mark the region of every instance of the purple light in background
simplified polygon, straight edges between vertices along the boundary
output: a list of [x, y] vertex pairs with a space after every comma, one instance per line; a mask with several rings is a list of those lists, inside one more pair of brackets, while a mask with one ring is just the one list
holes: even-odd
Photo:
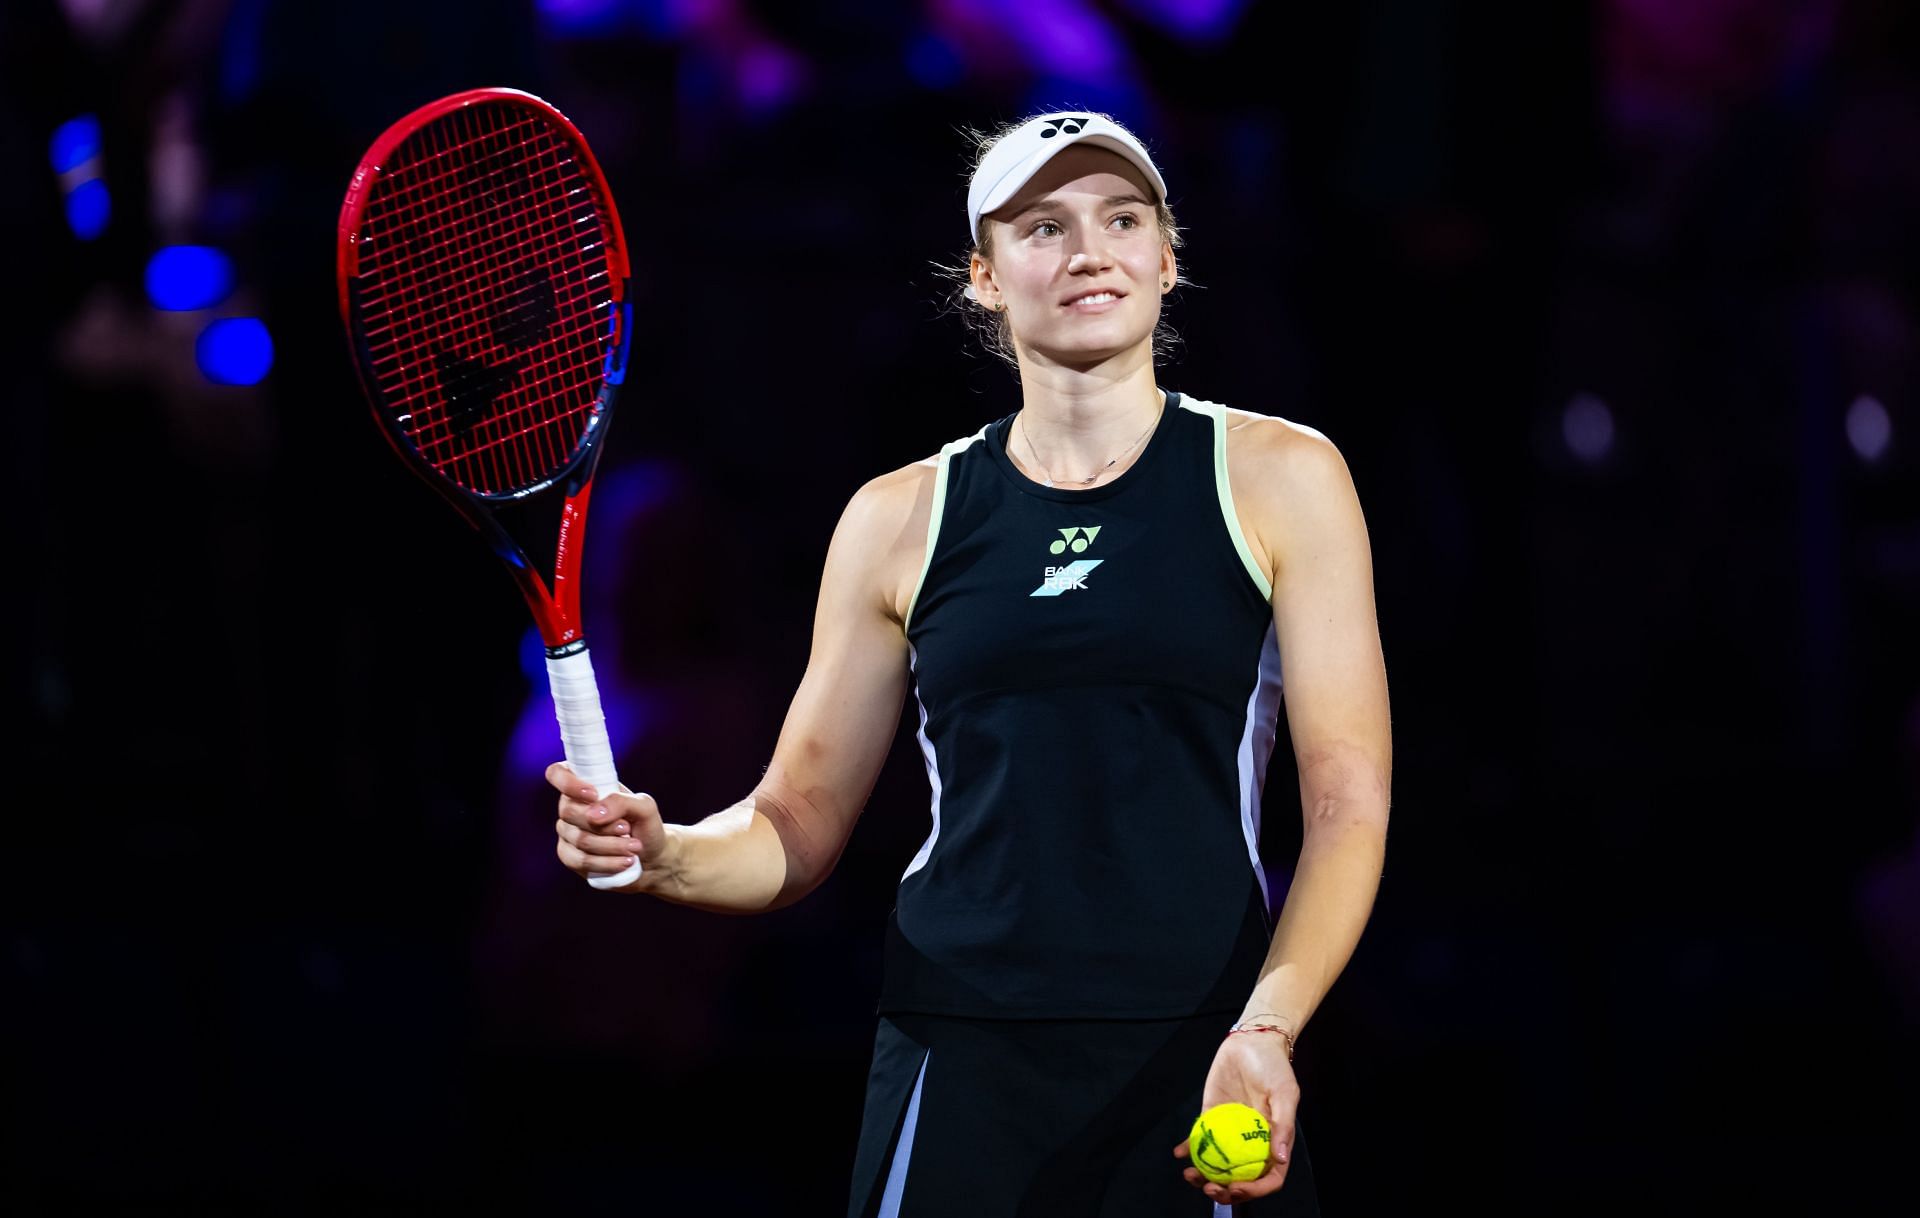
[[110, 219], [111, 205], [108, 191], [104, 182], [96, 178], [82, 183], [69, 192], [66, 198], [67, 220], [75, 236], [84, 241], [94, 240], [104, 231]]
[[1211, 42], [1222, 39], [1232, 31], [1247, 6], [1246, 0], [1127, 0], [1126, 6], [1161, 28], [1190, 41]]
[[799, 56], [775, 44], [762, 43], [745, 50], [734, 64], [736, 91], [740, 101], [748, 110], [763, 112], [781, 107], [792, 101], [803, 89], [807, 68]]
[[948, 89], [963, 80], [965, 70], [964, 63], [958, 51], [953, 45], [936, 33], [926, 32], [914, 40], [904, 51], [904, 62], [913, 78], [923, 87], [936, 90]]
[[1856, 453], [1869, 463], [1879, 461], [1890, 445], [1892, 427], [1889, 413], [1878, 399], [1869, 395], [1862, 395], [1854, 400], [1847, 412], [1845, 425], [1849, 441]]
[[1569, 450], [1575, 457], [1590, 464], [1598, 463], [1611, 452], [1614, 436], [1614, 422], [1610, 408], [1598, 396], [1588, 393], [1575, 394], [1564, 409], [1562, 419], [1562, 434]]
[[1081, 0], [948, 0], [952, 7], [965, 11], [970, 22], [995, 28], [1019, 45], [1031, 67], [1072, 80], [1088, 80], [1104, 74], [1125, 71], [1126, 57], [1120, 40], [1109, 20]]

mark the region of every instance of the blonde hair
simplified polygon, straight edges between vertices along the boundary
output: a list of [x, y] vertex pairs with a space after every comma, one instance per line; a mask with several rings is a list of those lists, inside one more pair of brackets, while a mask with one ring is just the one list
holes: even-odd
[[[978, 243], [970, 247], [956, 263], [935, 264], [940, 275], [954, 284], [947, 298], [947, 308], [958, 311], [987, 351], [1017, 369], [1018, 364], [1010, 321], [1006, 312], [991, 310], [968, 294], [972, 285], [971, 263], [974, 256], [990, 262], [992, 254], [992, 230], [983, 216]], [[962, 134], [974, 145], [969, 177], [976, 171], [989, 152], [1005, 137], [1030, 121], [1033, 116], [1005, 124], [988, 134], [968, 127]], [[1168, 202], [1161, 197], [1155, 205], [1157, 227], [1163, 240], [1177, 251], [1185, 242]], [[1181, 340], [1166, 318], [1164, 309], [1151, 338], [1156, 359], [1166, 357]], [[1076, 112], [1092, 114], [1116, 126], [1123, 126], [1107, 114], [1076, 107]], [[1175, 286], [1192, 284], [1190, 280], [1176, 268]]]

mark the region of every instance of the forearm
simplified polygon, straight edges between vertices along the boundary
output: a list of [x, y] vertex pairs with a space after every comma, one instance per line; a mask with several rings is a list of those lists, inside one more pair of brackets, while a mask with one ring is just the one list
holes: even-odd
[[782, 908], [808, 894], [831, 869], [839, 853], [832, 834], [813, 824], [813, 806], [769, 782], [738, 803], [691, 825], [665, 824], [668, 846], [663, 858], [632, 889], [675, 903], [722, 913], [747, 914]]
[[630, 890], [671, 902], [722, 913], [745, 914], [761, 912], [777, 907], [787, 879], [787, 855], [773, 823], [755, 807], [755, 796], [751, 796], [694, 824], [666, 824], [667, 849]]
[[1243, 1012], [1243, 1018], [1262, 1016], [1298, 1035], [1351, 958], [1371, 913], [1383, 867], [1386, 832], [1385, 798], [1356, 796], [1323, 796], [1305, 831], [1299, 860], [1259, 979]]

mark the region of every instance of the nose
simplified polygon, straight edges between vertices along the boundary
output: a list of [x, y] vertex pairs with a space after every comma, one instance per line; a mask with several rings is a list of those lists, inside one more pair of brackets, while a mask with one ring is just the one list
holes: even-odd
[[1081, 244], [1081, 248], [1068, 254], [1068, 275], [1093, 275], [1105, 269], [1108, 258], [1097, 241], [1090, 244]]
[[1067, 270], [1069, 274], [1093, 274], [1105, 269], [1110, 265], [1110, 258], [1098, 234], [1092, 234], [1085, 236], [1076, 236], [1070, 249]]

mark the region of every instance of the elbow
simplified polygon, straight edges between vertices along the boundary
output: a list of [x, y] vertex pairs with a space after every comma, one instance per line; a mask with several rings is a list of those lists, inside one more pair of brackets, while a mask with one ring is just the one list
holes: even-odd
[[1345, 829], [1373, 829], [1384, 836], [1389, 822], [1390, 789], [1384, 775], [1373, 773], [1351, 774], [1341, 783], [1303, 791], [1302, 806], [1305, 832]]
[[814, 805], [795, 792], [776, 789], [764, 783], [754, 794], [754, 808], [773, 826], [781, 846], [784, 860], [784, 873], [777, 893], [766, 909], [781, 909], [798, 902], [817, 888], [832, 872], [844, 848], [844, 839], [828, 831], [831, 820], [820, 815]]
[[1338, 826], [1374, 828], [1382, 832], [1386, 830], [1390, 801], [1390, 764], [1384, 751], [1345, 739], [1318, 741], [1299, 753], [1299, 787], [1304, 826], [1308, 832]]

